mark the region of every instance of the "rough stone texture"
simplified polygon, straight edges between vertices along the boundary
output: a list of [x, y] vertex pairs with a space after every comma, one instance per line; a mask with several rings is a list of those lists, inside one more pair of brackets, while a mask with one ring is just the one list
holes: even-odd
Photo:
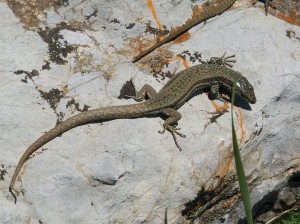
[[[231, 145], [230, 113], [214, 114], [214, 108], [204, 93], [195, 97], [178, 110], [183, 116], [179, 124], [187, 138], [178, 140], [184, 151], [178, 151], [169, 132], [163, 135], [157, 133], [163, 122], [161, 118], [146, 118], [90, 124], [73, 129], [47, 144], [30, 159], [16, 184], [16, 189], [22, 189], [16, 205], [8, 191], [9, 181], [20, 156], [33, 141], [60, 121], [82, 111], [105, 106], [133, 103], [133, 100], [117, 99], [124, 89], [123, 85], [132, 78], [138, 89], [146, 83], [158, 90], [167, 82], [168, 78], [184, 68], [185, 62], [190, 65], [197, 64], [201, 54], [203, 59], [220, 55], [225, 51], [229, 54], [236, 54], [237, 62], [233, 68], [243, 73], [255, 87], [257, 102], [250, 110], [235, 109], [235, 120], [246, 172], [250, 186], [254, 214], [257, 222], [265, 222], [285, 210], [299, 206], [299, 200], [291, 191], [299, 194], [300, 133], [300, 28], [270, 15], [266, 17], [260, 6], [237, 4], [227, 12], [193, 28], [178, 41], [165, 45], [137, 64], [129, 62], [139, 51], [155, 42], [155, 34], [162, 33], [157, 27], [146, 1], [42, 1], [14, 1], [0, 2], [0, 72], [0, 108], [0, 223], [163, 223], [166, 207], [168, 223], [181, 223], [188, 220], [194, 220], [200, 223], [242, 223], [244, 218], [243, 208], [235, 176]], [[165, 33], [175, 27], [183, 24], [192, 14], [194, 5], [199, 5], [202, 1], [170, 1], [163, 3], [154, 0], [157, 17], [166, 29]], [[177, 54], [185, 55], [187, 62], [181, 58]]]
[[269, 9], [269, 12], [273, 15], [286, 21], [293, 24], [300, 26], [300, 1], [296, 0], [272, 0], [272, 4], [274, 7]]
[[93, 178], [97, 180], [101, 183], [109, 185], [115, 185], [118, 179], [125, 175], [126, 171], [126, 170], [123, 164], [122, 158], [105, 153], [106, 154], [101, 154], [96, 156], [90, 165], [90, 172]]

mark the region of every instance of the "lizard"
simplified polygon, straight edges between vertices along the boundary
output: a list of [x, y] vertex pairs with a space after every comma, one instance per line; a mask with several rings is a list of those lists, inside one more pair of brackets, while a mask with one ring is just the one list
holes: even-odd
[[227, 60], [234, 56], [225, 57], [224, 54], [221, 58], [213, 57], [212, 59], [197, 65], [193, 66], [181, 71], [171, 79], [157, 92], [150, 85], [146, 84], [137, 92], [135, 88], [135, 96], [127, 96], [141, 103], [117, 106], [112, 106], [89, 110], [75, 115], [60, 123], [49, 131], [45, 133], [28, 147], [21, 157], [14, 171], [9, 187], [9, 191], [13, 195], [16, 204], [16, 197], [13, 191], [17, 192], [14, 188], [15, 182], [24, 164], [34, 152], [48, 142], [67, 131], [78, 126], [93, 122], [103, 122], [116, 119], [127, 119], [151, 116], [165, 116], [166, 118], [163, 124], [163, 129], [158, 132], [163, 134], [167, 129], [172, 135], [176, 145], [180, 151], [182, 150], [177, 141], [176, 136], [186, 137], [177, 130], [181, 129], [177, 125], [182, 116], [177, 110], [181, 106], [196, 93], [200, 90], [209, 92], [210, 99], [218, 99], [222, 101], [228, 100], [224, 96], [220, 94], [223, 91], [231, 92], [234, 81], [236, 80], [237, 86], [236, 94], [247, 102], [252, 104], [256, 103], [256, 99], [253, 87], [249, 82], [242, 74], [231, 69], [225, 66], [232, 60]]
[[[157, 48], [175, 39], [190, 29], [198, 24], [207, 20], [211, 18], [221, 14], [231, 7], [236, 1], [237, 0], [216, 0], [212, 2], [208, 2], [202, 5], [204, 7], [201, 11], [196, 17], [191, 20], [190, 20], [185, 24], [181, 26], [169, 35], [141, 53], [135, 57], [134, 58], [132, 62], [136, 62], [147, 55], [153, 51]], [[271, 3], [270, 1], [272, 0], [265, 0], [265, 7], [266, 15], [268, 12], [268, 6], [275, 8]]]

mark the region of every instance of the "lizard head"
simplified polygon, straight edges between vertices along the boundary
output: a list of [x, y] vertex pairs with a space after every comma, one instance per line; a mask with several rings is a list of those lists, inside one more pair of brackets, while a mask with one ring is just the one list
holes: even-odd
[[237, 78], [236, 85], [236, 93], [239, 95], [248, 102], [252, 104], [254, 104], [256, 103], [256, 99], [253, 86], [251, 85], [245, 77], [240, 74], [239, 74]]

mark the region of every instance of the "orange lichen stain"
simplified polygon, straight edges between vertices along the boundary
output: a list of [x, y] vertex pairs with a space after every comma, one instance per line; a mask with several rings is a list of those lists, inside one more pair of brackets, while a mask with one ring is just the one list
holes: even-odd
[[[226, 102], [222, 105], [224, 106], [218, 106], [216, 102], [214, 101], [216, 100], [212, 100], [211, 102], [214, 107], [216, 111], [216, 112], [220, 112], [227, 111], [228, 107], [228, 102]], [[207, 94], [208, 96], [208, 93]]]
[[54, 7], [52, 8], [56, 9], [60, 7], [60, 2], [59, 0], [47, 1], [39, 1], [33, 0], [23, 1], [11, 0], [7, 0], [8, 7], [12, 10], [16, 17], [20, 19], [20, 20], [24, 26], [30, 29], [34, 29], [41, 21], [40, 18], [43, 18], [44, 14], [44, 11], [48, 9]]
[[286, 16], [282, 13], [278, 13], [276, 16], [281, 19], [291, 24], [293, 24], [299, 26], [300, 26], [300, 21], [297, 21], [297, 12], [296, 10], [292, 10], [289, 15], [290, 16]]
[[174, 41], [174, 43], [178, 44], [184, 42], [188, 40], [191, 36], [189, 32], [186, 32], [177, 37]]
[[222, 178], [226, 176], [229, 172], [229, 171], [233, 169], [232, 162], [233, 156], [231, 155], [229, 156], [227, 156], [224, 161], [223, 160], [221, 164], [219, 164], [219, 166], [214, 175], [216, 177], [221, 179]]
[[241, 194], [239, 193], [236, 195], [235, 195], [228, 199], [223, 202], [222, 207], [223, 209], [227, 209], [233, 206], [231, 205], [236, 201], [237, 201]]
[[181, 58], [182, 61], [185, 68], [189, 68], [189, 65], [186, 59], [185, 58]]
[[177, 55], [177, 56], [171, 59], [165, 59], [165, 63], [168, 63], [180, 60], [181, 62], [182, 60], [183, 65], [185, 68], [189, 68], [190, 67], [186, 59], [186, 58], [181, 55]]
[[183, 65], [185, 68], [189, 68], [190, 67], [185, 57], [181, 56], [182, 55], [178, 55], [174, 58], [176, 59], [176, 58], [181, 60], [183, 64]]
[[237, 110], [238, 114], [239, 114], [238, 118], [239, 122], [239, 126], [241, 130], [241, 135], [240, 144], [244, 142], [245, 141], [245, 137], [246, 133], [243, 123], [243, 115], [241, 110], [240, 109], [240, 108], [234, 106], [234, 109]]
[[165, 62], [172, 62], [177, 61], [182, 59], [183, 58], [179, 55], [177, 55], [177, 56], [171, 59], [169, 59]]
[[[216, 1], [217, 2], [206, 4], [208, 3], [204, 3], [199, 6], [197, 5], [192, 8], [192, 16], [188, 19], [186, 21], [184, 25], [178, 26], [175, 28], [171, 29], [170, 34], [171, 35], [175, 32], [179, 30], [189, 26], [191, 27], [195, 26], [198, 22], [197, 21], [204, 19], [204, 17], [207, 11], [210, 10], [210, 4], [214, 4], [216, 8], [218, 4], [222, 4], [221, 0], [220, 2]], [[191, 35], [187, 32], [185, 32], [182, 34], [174, 40], [174, 43], [180, 43], [185, 41], [189, 39]]]
[[[134, 39], [136, 40], [131, 40], [130, 43], [131, 46], [136, 43], [138, 44], [138, 46], [133, 48], [137, 49], [139, 52], [143, 52], [145, 48], [146, 48], [150, 45], [152, 45], [148, 42], [152, 42], [151, 40], [149, 41], [146, 42], [148, 43], [145, 43], [141, 40], [143, 40], [143, 36], [141, 35], [140, 35], [136, 38]], [[153, 39], [153, 43], [154, 45], [155, 41]]]
[[[157, 17], [155, 8], [154, 7], [152, 0], [148, 0], [148, 6], [151, 11], [155, 21], [160, 31], [163, 32], [163, 28], [160, 22]], [[160, 37], [161, 39], [163, 38], [161, 37]]]
[[[156, 42], [155, 40], [151, 39], [149, 39], [145, 40], [142, 33], [136, 37], [132, 38], [128, 38], [128, 42], [125, 44], [124, 45], [129, 47], [129, 48], [134, 50], [132, 51], [124, 51], [118, 50], [118, 54], [119, 54], [123, 55], [127, 57], [132, 57], [137, 55], [136, 51], [141, 52], [142, 52], [150, 46], [154, 45]], [[141, 63], [142, 61], [146, 62], [151, 61], [151, 58], [149, 58], [149, 54], [147, 57], [143, 58], [137, 63], [135, 64], [148, 64], [146, 63]], [[160, 51], [159, 54], [162, 54]], [[162, 53], [165, 54], [165, 52]]]
[[[216, 111], [215, 111], [216, 113], [223, 112], [227, 111], [228, 107], [228, 102], [226, 102], [221, 106], [217, 105], [216, 101], [215, 100], [211, 100], [211, 102], [214, 107]], [[206, 92], [207, 97], [209, 93]]]
[[192, 10], [192, 17], [186, 21], [186, 25], [188, 23], [193, 23], [195, 20], [196, 19], [202, 14], [204, 13], [206, 9], [205, 10], [205, 6], [207, 5], [203, 4], [199, 6], [194, 6]]
[[67, 85], [66, 86], [62, 86], [63, 93], [66, 94], [69, 92], [69, 89]]
[[[203, 4], [200, 6], [194, 6], [192, 10], [193, 12], [191, 18], [187, 19], [185, 23], [186, 24], [184, 24], [180, 26], [175, 27], [177, 28], [172, 28], [170, 31], [170, 36], [178, 30], [182, 29], [184, 27], [188, 26], [188, 24], [194, 23], [198, 16], [199, 17], [204, 10], [203, 8]], [[174, 43], [181, 43], [188, 40], [189, 39], [191, 35], [187, 32], [186, 32], [182, 34], [174, 40]]]

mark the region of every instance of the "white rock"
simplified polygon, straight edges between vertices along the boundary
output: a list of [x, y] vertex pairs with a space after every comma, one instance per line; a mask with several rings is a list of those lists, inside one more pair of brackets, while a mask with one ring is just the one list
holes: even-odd
[[90, 172], [94, 179], [98, 180], [99, 181], [104, 184], [111, 185], [115, 185], [119, 178], [120, 178], [125, 175], [126, 171], [126, 170], [121, 160], [116, 156], [115, 156], [105, 153], [106, 154], [101, 154], [96, 156], [93, 160], [90, 165]]
[[[0, 222], [5, 223], [101, 223], [163, 223], [167, 207], [169, 223], [183, 223], [182, 211], [186, 211], [186, 203], [195, 199], [203, 187], [205, 193], [197, 200], [209, 198], [209, 192], [216, 193], [215, 198], [232, 195], [233, 199], [217, 201], [210, 209], [204, 211], [201, 217], [213, 217], [216, 224], [223, 218], [228, 223], [234, 223], [244, 217], [242, 203], [234, 191], [238, 184], [230, 179], [234, 176], [231, 142], [230, 113], [225, 113], [211, 124], [214, 108], [205, 94], [197, 95], [178, 110], [183, 115], [179, 125], [188, 137], [178, 139], [183, 151], [179, 152], [170, 133], [158, 134], [164, 121], [160, 118], [123, 119], [81, 126], [71, 130], [42, 147], [33, 159], [28, 160], [15, 186], [24, 190], [24, 195], [20, 193], [16, 206], [8, 190], [9, 182], [19, 158], [29, 145], [46, 131], [55, 126], [59, 115], [64, 115], [64, 120], [88, 106], [92, 109], [107, 106], [136, 103], [132, 100], [121, 100], [117, 98], [124, 83], [132, 78], [138, 88], [147, 83], [159, 90], [168, 79], [153, 78], [146, 67], [129, 62], [138, 52], [129, 44], [132, 39], [137, 46], [137, 36], [145, 33], [146, 25], [150, 20], [150, 26], [156, 28], [156, 24], [145, 1], [94, 1], [72, 1], [56, 10], [57, 14], [50, 14], [52, 8], [45, 11], [47, 18], [35, 27], [26, 27], [13, 13], [4, 1], [0, 3], [1, 24], [0, 37], [0, 100], [0, 171], [4, 173], [0, 183]], [[299, 39], [287, 37], [286, 31], [292, 29], [299, 38], [300, 29], [269, 15], [265, 16], [262, 10], [253, 7], [239, 8], [228, 11], [195, 27], [190, 31], [191, 37], [180, 44], [171, 43], [164, 46], [176, 55], [186, 50], [193, 54], [197, 51], [206, 59], [213, 56], [236, 54], [234, 69], [241, 72], [253, 84], [258, 102], [248, 110], [236, 111], [235, 115], [243, 118], [244, 138], [246, 143], [241, 144], [245, 169], [250, 185], [252, 202], [256, 209], [263, 203], [262, 198], [270, 192], [281, 190], [300, 163], [299, 149], [300, 73]], [[168, 29], [182, 24], [192, 15], [191, 1], [156, 2], [157, 16]], [[49, 46], [33, 28], [54, 26], [55, 21], [59, 22], [62, 18], [69, 25], [57, 30], [57, 47], [73, 47], [72, 51], [64, 55], [58, 50], [57, 55], [67, 62], [59, 65], [49, 59]], [[163, 71], [179, 71], [185, 68], [180, 60], [163, 67]], [[42, 95], [54, 90], [58, 94], [50, 97], [52, 104]], [[236, 116], [237, 135], [241, 140], [242, 132]], [[85, 18], [97, 8], [97, 15], [90, 20]], [[23, 81], [35, 69], [38, 75]], [[146, 33], [142, 38], [155, 39], [153, 34]], [[41, 68], [48, 60], [50, 69]], [[217, 188], [222, 184], [227, 184], [227, 188]], [[214, 202], [210, 198], [207, 203]], [[16, 70], [22, 74], [16, 75]]]

